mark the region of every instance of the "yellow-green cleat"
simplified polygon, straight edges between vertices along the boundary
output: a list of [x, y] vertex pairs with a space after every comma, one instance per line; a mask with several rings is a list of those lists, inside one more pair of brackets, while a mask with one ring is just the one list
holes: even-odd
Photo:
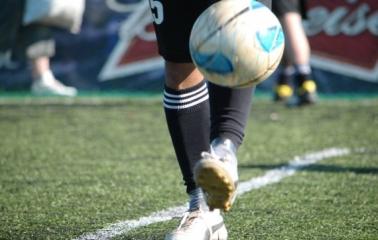
[[299, 87], [297, 91], [298, 99], [298, 104], [301, 105], [305, 105], [312, 104], [316, 103], [317, 99], [317, 90], [316, 83], [312, 80], [305, 80]]
[[293, 88], [288, 84], [277, 84], [274, 90], [274, 95], [273, 100], [276, 102], [284, 102], [288, 100], [288, 99], [292, 97], [293, 93]]

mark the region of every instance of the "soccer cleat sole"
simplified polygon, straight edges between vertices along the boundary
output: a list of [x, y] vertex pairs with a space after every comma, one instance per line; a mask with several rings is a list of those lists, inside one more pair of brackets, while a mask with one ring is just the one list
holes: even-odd
[[205, 193], [206, 197], [207, 203], [210, 209], [221, 209], [226, 212], [230, 210], [233, 202], [236, 189], [235, 185], [229, 173], [217, 162], [219, 160], [201, 160], [195, 168], [194, 173], [194, 178], [197, 185], [201, 187]]

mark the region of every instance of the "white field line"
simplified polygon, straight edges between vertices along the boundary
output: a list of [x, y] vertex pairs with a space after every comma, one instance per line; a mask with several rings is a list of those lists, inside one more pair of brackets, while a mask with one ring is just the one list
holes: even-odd
[[[240, 195], [265, 186], [271, 184], [279, 182], [283, 179], [292, 175], [300, 169], [325, 159], [329, 158], [342, 156], [350, 154], [350, 150], [346, 148], [330, 148], [320, 151], [311, 153], [296, 157], [284, 166], [267, 171], [263, 176], [257, 177], [244, 182], [239, 183], [237, 195]], [[85, 234], [73, 240], [103, 240], [110, 239], [118, 235], [125, 234], [130, 231], [137, 228], [160, 222], [171, 220], [172, 218], [179, 217], [187, 210], [187, 204], [170, 208], [157, 212], [151, 214], [151, 215], [134, 220], [127, 220], [118, 222], [110, 225], [102, 229], [100, 229], [92, 233]]]

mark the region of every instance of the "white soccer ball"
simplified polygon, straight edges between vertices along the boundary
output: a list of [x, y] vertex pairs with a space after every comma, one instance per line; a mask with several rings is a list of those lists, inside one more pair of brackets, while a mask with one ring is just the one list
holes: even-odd
[[195, 64], [206, 79], [218, 85], [236, 88], [242, 88], [256, 85], [269, 77], [275, 70], [279, 64], [284, 50], [284, 34], [280, 22], [270, 9], [261, 3], [254, 0], [222, 0], [212, 5], [203, 12], [198, 18], [194, 24], [191, 33], [189, 46], [192, 59]]

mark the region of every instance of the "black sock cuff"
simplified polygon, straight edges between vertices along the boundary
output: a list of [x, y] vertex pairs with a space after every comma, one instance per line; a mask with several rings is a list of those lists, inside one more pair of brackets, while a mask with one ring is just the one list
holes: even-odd
[[163, 103], [164, 101], [164, 109], [168, 110], [180, 112], [191, 112], [195, 111], [200, 108], [204, 104], [208, 103], [209, 96], [206, 82], [203, 81], [198, 84], [192, 87], [186, 89], [180, 90], [175, 90], [165, 86]]
[[164, 93], [175, 94], [183, 94], [192, 92], [197, 90], [201, 88], [205, 85], [207, 85], [207, 82], [204, 80], [202, 81], [196, 85], [189, 88], [184, 89], [180, 90], [176, 90], [171, 88], [166, 85], [164, 85]]

